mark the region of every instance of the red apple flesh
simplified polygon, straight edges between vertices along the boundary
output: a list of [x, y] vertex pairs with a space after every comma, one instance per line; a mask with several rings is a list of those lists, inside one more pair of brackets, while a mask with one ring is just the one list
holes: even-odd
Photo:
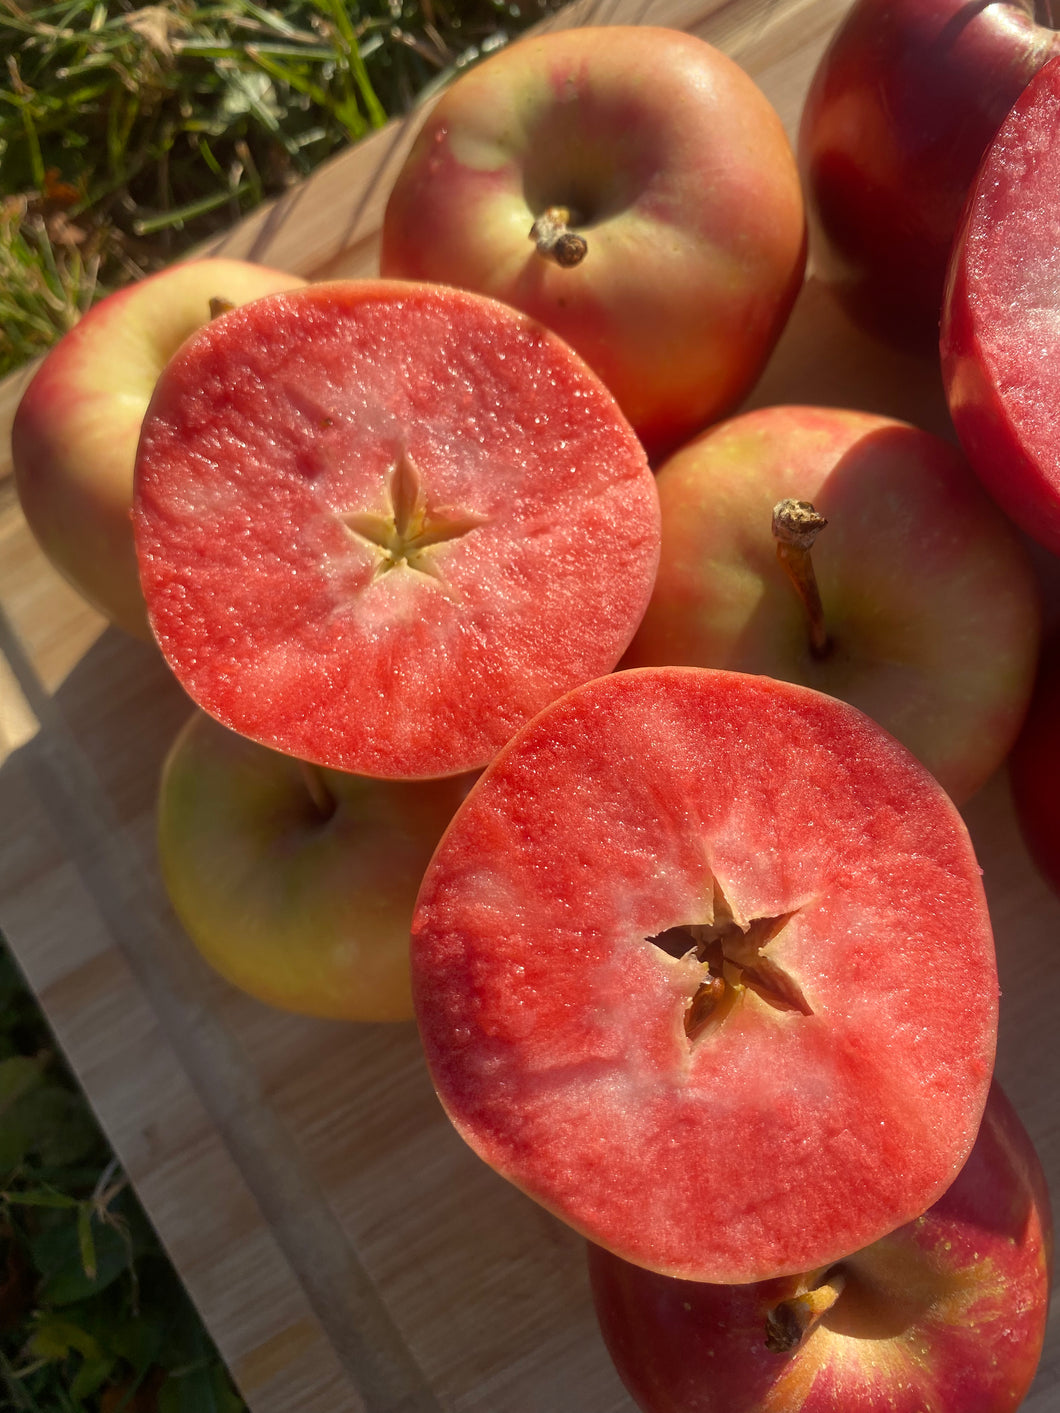
[[[630, 666], [685, 664], [754, 672], [801, 683], [854, 703], [902, 741], [961, 803], [1001, 765], [1019, 731], [1033, 683], [1040, 637], [1039, 593], [1029, 557], [1014, 530], [985, 494], [960, 452], [936, 436], [889, 418], [853, 411], [803, 406], [774, 406], [746, 414], [713, 427], [674, 454], [657, 472], [662, 518], [662, 554], [653, 596], [623, 664]], [[809, 501], [828, 521], [812, 548], [812, 565], [820, 593], [827, 644], [816, 651], [803, 606], [779, 561], [771, 527], [773, 506], [786, 498]]]
[[91, 604], [116, 624], [136, 636], [150, 638], [130, 524], [134, 461], [142, 420], [158, 378], [169, 358], [192, 332], [211, 318], [211, 298], [239, 305], [263, 295], [305, 284], [299, 276], [246, 262], [226, 259], [204, 259], [178, 264], [104, 298], [48, 353], [23, 395], [12, 427], [12, 457], [20, 500], [27, 522], [50, 561]]
[[423, 781], [383, 781], [325, 770], [260, 746], [196, 711], [175, 740], [165, 763], [158, 804], [158, 843], [163, 882], [178, 918], [203, 957], [230, 982], [261, 1001], [282, 1009], [350, 1021], [396, 1021], [412, 1017], [408, 954], [409, 927], [418, 887], [435, 846], [474, 777], [462, 776]]
[[456, 813], [425, 876], [413, 921], [412, 982], [417, 1017], [435, 1087], [456, 1129], [485, 1161], [580, 1232], [635, 1263], [691, 1279], [742, 1282], [815, 1268], [870, 1243], [925, 1210], [954, 1179], [974, 1142], [993, 1066], [998, 988], [991, 931], [976, 860], [962, 821], [944, 791], [901, 745], [853, 707], [806, 688], [743, 674], [673, 667], [615, 673], [575, 690], [539, 714], [501, 751]]
[[1044, 67], [1024, 91], [987, 151], [955, 241], [944, 306], [940, 343], [944, 384], [954, 426], [971, 463], [991, 495], [1026, 533], [1054, 553], [1060, 553], [1060, 441], [1055, 414], [1060, 391], [1060, 56]]
[[948, 255], [967, 193], [984, 150], [1033, 73], [1060, 50], [1060, 35], [1037, 19], [1033, 0], [1002, 0], [973, 4], [965, 0], [856, 0], [837, 30], [814, 75], [803, 109], [798, 144], [812, 233], [813, 260], [860, 324], [894, 342], [934, 351]]
[[[460, 77], [432, 109], [392, 189], [382, 229], [381, 269], [387, 275], [442, 281], [500, 298], [555, 329], [576, 348], [610, 388], [653, 455], [735, 406], [755, 382], [780, 332], [802, 281], [805, 257], [804, 212], [795, 159], [779, 118], [763, 94], [735, 63], [708, 43], [674, 29], [620, 25], [573, 29], [525, 38]], [[528, 236], [535, 223], [553, 207], [568, 210], [571, 228], [588, 249], [579, 263], [567, 267], [540, 253]]]
[[1056, 893], [1060, 896], [1060, 635], [1054, 634], [1043, 648], [1036, 686], [1026, 720], [1009, 758], [1010, 779], [1017, 818], [1026, 845], [1039, 870]]
[[620, 1376], [642, 1413], [930, 1413], [1013, 1413], [1031, 1386], [1043, 1345], [1051, 1284], [1052, 1222], [1046, 1179], [1032, 1141], [1009, 1102], [995, 1082], [971, 1156], [952, 1185], [924, 1215], [824, 1270], [736, 1287], [675, 1280], [631, 1265], [597, 1246], [588, 1248], [594, 1303], [603, 1336]]
[[658, 562], [658, 497], [643, 449], [608, 391], [561, 339], [519, 313], [475, 294], [434, 286], [368, 279], [321, 284], [255, 302], [200, 330], [167, 366], [145, 418], [136, 467], [133, 523], [152, 631], [191, 698], [223, 723], [267, 746], [322, 765], [373, 776], [425, 778], [481, 768], [517, 727], [558, 694], [615, 666], [643, 614]]

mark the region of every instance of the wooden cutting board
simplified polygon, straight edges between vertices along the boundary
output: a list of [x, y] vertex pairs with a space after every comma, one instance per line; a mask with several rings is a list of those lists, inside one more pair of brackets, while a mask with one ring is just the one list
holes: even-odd
[[[229, 988], [199, 961], [168, 909], [155, 865], [153, 810], [160, 760], [191, 707], [154, 650], [106, 627], [43, 561], [22, 520], [10, 472], [7, 430], [26, 375], [0, 385], [0, 924], [165, 1244], [254, 1413], [631, 1413], [594, 1327], [580, 1239], [482, 1166], [451, 1131], [430, 1089], [413, 1025], [378, 1027], [316, 1022], [268, 1009]], [[1060, 1190], [1060, 905], [1032, 869], [1017, 835], [1003, 773], [967, 809], [995, 922], [1004, 994], [998, 1072], [1038, 1145], [1054, 1191]], [[415, 116], [366, 140], [210, 247], [314, 277], [375, 273], [378, 228], [390, 182], [417, 126]], [[878, 349], [850, 328], [821, 286], [811, 279], [752, 403], [811, 401], [889, 411], [951, 436], [935, 367]], [[765, 90], [794, 136], [807, 81], [847, 0], [611, 0], [572, 7], [548, 24], [654, 22], [690, 30], [728, 50]], [[1026, 1406], [1030, 1413], [1053, 1413], [1060, 1404], [1060, 1337], [1054, 1320], [1037, 1382]], [[1060, 601], [1054, 562], [1034, 552], [1051, 611]]]

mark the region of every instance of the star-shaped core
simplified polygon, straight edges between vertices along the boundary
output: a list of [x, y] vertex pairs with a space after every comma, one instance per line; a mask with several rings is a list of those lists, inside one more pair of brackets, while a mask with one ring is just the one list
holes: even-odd
[[407, 451], [402, 451], [391, 472], [386, 490], [389, 507], [384, 513], [348, 512], [337, 517], [355, 535], [375, 547], [378, 557], [372, 580], [400, 566], [433, 578], [444, 585], [445, 581], [432, 551], [439, 545], [457, 539], [484, 523], [484, 517], [444, 508], [428, 510], [419, 469]]
[[716, 1025], [733, 1005], [743, 989], [749, 989], [778, 1010], [797, 1011], [807, 1016], [813, 1013], [796, 980], [777, 963], [764, 954], [764, 949], [783, 929], [794, 913], [749, 919], [745, 926], [739, 925], [716, 877], [713, 882], [713, 913], [711, 922], [677, 925], [647, 940], [677, 959], [691, 955], [704, 967], [704, 976], [685, 1012], [685, 1031], [690, 1041], [696, 1041], [709, 1026]]

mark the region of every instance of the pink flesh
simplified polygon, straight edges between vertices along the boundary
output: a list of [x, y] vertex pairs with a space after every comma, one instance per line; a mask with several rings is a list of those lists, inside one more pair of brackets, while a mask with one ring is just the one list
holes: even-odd
[[[943, 792], [902, 747], [856, 710], [816, 692], [763, 678], [697, 669], [663, 668], [618, 673], [572, 693], [533, 721], [497, 759], [460, 809], [424, 878], [413, 927], [413, 985], [421, 1032], [440, 1097], [460, 1132], [487, 1161], [594, 1240], [641, 1265], [703, 1281], [748, 1281], [813, 1267], [868, 1243], [926, 1208], [954, 1177], [974, 1139], [992, 1068], [998, 1001], [992, 937], [978, 870], [962, 821]], [[689, 1045], [684, 1009], [701, 968], [669, 957], [648, 940], [671, 926], [708, 920], [713, 871], [745, 918], [796, 913], [766, 952], [797, 979], [814, 1014], [777, 1010], [748, 992], [715, 1029]]]
[[1060, 57], [1055, 57], [1034, 76], [988, 148], [954, 248], [941, 337], [943, 367], [955, 426], [975, 469], [998, 502], [1029, 535], [1060, 553], [1060, 449], [1055, 412], [1060, 390]]
[[[321, 285], [257, 301], [214, 322], [186, 344], [163, 376], [145, 421], [137, 463], [134, 517], [141, 574], [154, 632], [175, 672], [196, 702], [226, 724], [270, 746], [335, 767], [372, 775], [440, 775], [480, 767], [534, 711], [579, 682], [609, 671], [623, 652], [646, 606], [658, 558], [658, 499], [643, 451], [607, 390], [566, 346], [526, 318], [481, 297], [429, 286], [367, 280]], [[373, 578], [380, 555], [339, 517], [384, 513], [395, 466], [406, 456], [417, 467], [429, 514], [467, 516], [475, 528], [430, 552], [440, 579], [402, 565]]]

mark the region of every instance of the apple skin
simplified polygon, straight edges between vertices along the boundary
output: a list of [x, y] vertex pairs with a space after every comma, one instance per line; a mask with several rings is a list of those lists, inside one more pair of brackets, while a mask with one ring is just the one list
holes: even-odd
[[1051, 56], [1060, 53], [1060, 35], [1035, 20], [1033, 0], [1002, 0], [978, 5], [963, 0], [856, 0], [837, 30], [816, 71], [804, 104], [798, 139], [799, 160], [806, 192], [813, 260], [858, 324], [891, 342], [934, 353], [947, 260], [964, 201], [985, 148], [1028, 81]]
[[[381, 265], [384, 275], [446, 282], [485, 293], [523, 310], [563, 336], [605, 381], [653, 456], [735, 406], [755, 381], [786, 319], [802, 281], [805, 261], [804, 209], [794, 156], [778, 116], [760, 90], [730, 59], [704, 41], [679, 31], [644, 25], [572, 29], [521, 40], [459, 78], [432, 109], [391, 191], [383, 223]], [[553, 204], [578, 212], [589, 251], [579, 265], [565, 269], [540, 256], [528, 237], [533, 222]]]
[[819, 1284], [822, 1272], [740, 1286], [722, 1286], [673, 1280], [632, 1265], [591, 1244], [588, 1253], [594, 1303], [604, 1339], [621, 1378], [642, 1413], [883, 1413], [1013, 1413], [1031, 1386], [1043, 1346], [1051, 1280], [1053, 1226], [1045, 1177], [1030, 1137], [995, 1080], [973, 1152], [950, 1188], [925, 1214], [837, 1264], [846, 1281], [838, 1299], [796, 1348], [784, 1354], [766, 1349], [766, 1313], [800, 1289]]
[[955, 238], [945, 292], [939, 345], [946, 398], [955, 430], [979, 478], [998, 504], [1028, 535], [1054, 554], [1060, 554], [1060, 451], [1055, 416], [1060, 380], [1057, 376], [1056, 288], [1060, 273], [1060, 159], [1056, 137], [1060, 129], [1060, 55], [1043, 67], [1028, 84], [986, 152]]
[[47, 354], [20, 401], [12, 427], [12, 454], [19, 499], [30, 527], [48, 559], [95, 608], [132, 635], [150, 640], [130, 524], [134, 463], [141, 423], [161, 370], [186, 337], [210, 319], [210, 298], [221, 297], [236, 305], [306, 283], [298, 276], [248, 262], [217, 258], [177, 264], [103, 298]]
[[[1019, 730], [1032, 690], [1040, 639], [1039, 591], [1029, 555], [1005, 518], [985, 494], [958, 449], [932, 434], [886, 417], [844, 409], [774, 405], [711, 427], [668, 459], [656, 473], [662, 516], [662, 556], [653, 596], [622, 665], [632, 667], [676, 663], [751, 672], [800, 683], [850, 701], [906, 744], [960, 804], [1001, 765]], [[824, 659], [812, 655], [803, 607], [778, 560], [771, 530], [772, 506], [785, 497], [808, 500], [829, 520], [811, 551], [832, 647]]]
[[960, 814], [940, 786], [893, 737], [848, 704], [802, 687], [738, 673], [669, 667], [616, 672], [574, 690], [538, 714], [500, 751], [456, 813], [424, 876], [412, 925], [412, 987], [421, 1040], [437, 1093], [454, 1126], [484, 1161], [579, 1232], [637, 1264], [685, 1279], [740, 1282], [809, 1270], [864, 1246], [923, 1212], [953, 1182], [975, 1141], [993, 1070], [997, 1011], [996, 962], [980, 870]]
[[164, 764], [158, 803], [158, 849], [164, 885], [179, 920], [206, 961], [235, 986], [273, 1007], [322, 1017], [355, 1021], [401, 1021], [412, 1016], [408, 953], [409, 928], [418, 885], [440, 836], [476, 776], [469, 775], [417, 782], [381, 781], [310, 766], [244, 738], [197, 710], [178, 734]]
[[1035, 690], [1023, 728], [1009, 757], [1009, 773], [1016, 815], [1025, 844], [1039, 870], [1055, 892], [1060, 896], [1060, 634], [1053, 634], [1043, 648]]

